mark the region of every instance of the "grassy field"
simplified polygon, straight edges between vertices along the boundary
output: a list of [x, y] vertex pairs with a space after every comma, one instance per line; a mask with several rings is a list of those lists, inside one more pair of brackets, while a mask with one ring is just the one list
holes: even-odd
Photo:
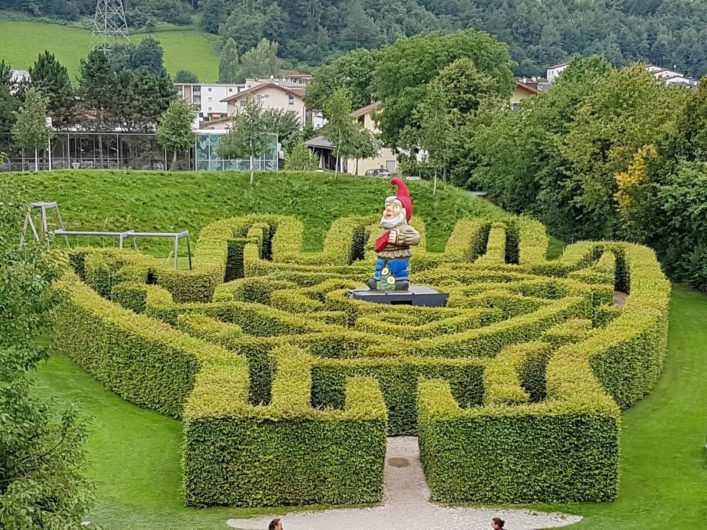
[[[57, 59], [68, 69], [73, 83], [75, 84], [80, 60], [86, 56], [90, 50], [91, 32], [80, 28], [40, 22], [0, 20], [0, 60], [4, 60], [14, 68], [26, 69], [34, 63], [39, 53], [48, 50], [56, 55]], [[194, 30], [182, 30], [135, 34], [131, 36], [131, 42], [138, 42], [150, 35], [161, 43], [165, 51], [164, 59], [167, 70], [173, 75], [179, 70], [183, 69], [193, 71], [201, 82], [215, 82], [218, 77], [219, 54], [215, 47], [216, 37]]]
[[[331, 220], [346, 215], [376, 213], [390, 187], [384, 180], [312, 174], [273, 173], [256, 175], [256, 186], [249, 190], [245, 173], [188, 173], [59, 172], [0, 176], [0, 190], [20, 192], [24, 200], [58, 200], [70, 228], [125, 228], [170, 230], [188, 228], [196, 233], [200, 227], [215, 219], [254, 211], [297, 215], [306, 223], [305, 246], [310, 250], [319, 249]], [[576, 513], [586, 517], [577, 528], [604, 530], [618, 528], [659, 530], [676, 525], [699, 529], [707, 518], [707, 505], [704, 501], [707, 467], [703, 446], [705, 441], [707, 389], [707, 297], [676, 286], [671, 304], [669, 350], [663, 375], [652, 394], [623, 415], [620, 497], [613, 503], [534, 507]], [[37, 378], [37, 393], [55, 398], [60, 405], [75, 403], [93, 420], [88, 444], [89, 474], [97, 486], [97, 503], [89, 518], [106, 529], [151, 528], [189, 529], [224, 527], [225, 519], [258, 513], [252, 510], [220, 509], [197, 510], [184, 508], [181, 488], [180, 451], [182, 440], [181, 423], [129, 404], [103, 388], [66, 357], [55, 356], [41, 366]], [[427, 221], [432, 248], [440, 250], [456, 219], [467, 215], [502, 216], [502, 210], [453, 188], [443, 188], [433, 200], [429, 184], [417, 181], [410, 186], [418, 215]], [[551, 254], [559, 254], [561, 242], [553, 241]]]
[[[707, 355], [707, 296], [677, 287], [671, 303], [669, 350], [663, 376], [653, 393], [623, 416], [620, 499], [612, 503], [559, 506], [540, 506], [535, 508], [578, 513], [586, 519], [574, 528], [601, 530], [615, 529], [662, 530], [676, 525], [686, 528], [701, 528], [707, 518], [707, 504], [704, 499], [707, 470], [704, 452]], [[54, 356], [39, 369], [36, 390], [42, 395], [55, 398], [62, 405], [75, 403], [93, 419], [88, 446], [91, 479], [97, 484], [97, 504], [89, 519], [109, 530], [167, 528], [177, 530], [223, 527], [227, 518], [253, 515], [258, 511], [221, 508], [201, 510], [184, 508], [181, 489], [180, 450], [182, 436], [180, 423], [127, 403], [102, 387], [66, 357]]]
[[[40, 201], [58, 201], [67, 229], [104, 230], [178, 231], [188, 229], [195, 241], [200, 228], [214, 220], [245, 214], [249, 212], [290, 214], [299, 217], [305, 224], [304, 244], [307, 251], [319, 249], [332, 220], [345, 216], [375, 214], [381, 211], [384, 197], [395, 189], [384, 179], [341, 176], [335, 179], [331, 174], [281, 172], [256, 174], [253, 189], [248, 186], [248, 173], [181, 173], [84, 171], [80, 172], [64, 171], [51, 173], [0, 174], [0, 190], [21, 192], [23, 202]], [[425, 221], [432, 250], [441, 250], [457, 219], [466, 216], [497, 216], [504, 212], [485, 200], [469, 197], [467, 193], [450, 186], [440, 188], [434, 199], [428, 182], [412, 182], [410, 186], [415, 206], [415, 214]], [[160, 255], [167, 255], [170, 242], [141, 242], [140, 247]], [[113, 239], [106, 241], [106, 245], [116, 245]]]

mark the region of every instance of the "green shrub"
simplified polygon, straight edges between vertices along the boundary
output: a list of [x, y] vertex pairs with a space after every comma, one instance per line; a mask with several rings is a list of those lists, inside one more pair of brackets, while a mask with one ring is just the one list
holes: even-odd
[[448, 383], [437, 380], [420, 382], [418, 432], [422, 463], [433, 500], [446, 502], [509, 503], [610, 501], [615, 498], [618, 484], [619, 432], [619, 413], [609, 402], [572, 401], [510, 406], [492, 405], [481, 408], [460, 408], [452, 396]]
[[[662, 370], [670, 289], [651, 250], [627, 243], [583, 242], [569, 246], [558, 260], [546, 261], [547, 236], [541, 224], [524, 218], [462, 220], [454, 229], [443, 254], [426, 251], [424, 223], [415, 222], [423, 238], [412, 262], [414, 282], [423, 282], [449, 293], [448, 308], [383, 306], [349, 298], [346, 293], [372, 274], [372, 243], [381, 229], [371, 217], [341, 219], [333, 223], [321, 253], [302, 252], [303, 223], [284, 216], [254, 215], [215, 222], [202, 230], [192, 271], [176, 270], [131, 251], [71, 249], [68, 261], [84, 282], [69, 272], [58, 286], [67, 294], [55, 317], [53, 343], [105, 385], [132, 402], [185, 420], [184, 476], [187, 504], [255, 506], [289, 504], [378, 502], [381, 498], [385, 435], [418, 434], [425, 471], [434, 499], [446, 502], [566, 502], [608, 500], [616, 496], [620, 410], [632, 405], [651, 389]], [[622, 309], [613, 305], [614, 288], [630, 293]]]
[[96, 379], [126, 400], [173, 417], [180, 417], [200, 367], [206, 362], [220, 363], [234, 359], [234, 355], [219, 347], [206, 343], [179, 332], [162, 323], [125, 309], [104, 299], [74, 276], [67, 274], [58, 287], [64, 292], [63, 303], [54, 311], [52, 343], [55, 351], [63, 352], [74, 360]]
[[386, 441], [386, 410], [382, 395], [375, 381], [354, 378], [347, 382], [344, 410], [314, 410], [309, 402], [311, 384], [309, 358], [289, 348], [276, 351], [272, 354], [281, 361], [273, 386], [273, 397], [271, 405], [255, 407], [247, 405], [244, 398], [233, 400], [228, 383], [224, 384], [223, 374], [215, 370], [204, 370], [199, 375], [197, 385], [185, 412], [185, 485], [187, 505], [273, 506], [311, 504], [355, 504], [380, 502], [383, 491], [383, 469]]
[[393, 436], [406, 435], [414, 435], [417, 431], [417, 421], [416, 390], [419, 379], [423, 377], [434, 377], [443, 379], [449, 382], [457, 398], [468, 407], [481, 405], [483, 398], [483, 389], [482, 380], [484, 367], [487, 361], [482, 359], [454, 359], [393, 357], [395, 358], [324, 359], [314, 360], [312, 368], [312, 402], [315, 406], [340, 408], [343, 404], [345, 381], [352, 377], [365, 377], [375, 379], [381, 387], [389, 415], [388, 433]]

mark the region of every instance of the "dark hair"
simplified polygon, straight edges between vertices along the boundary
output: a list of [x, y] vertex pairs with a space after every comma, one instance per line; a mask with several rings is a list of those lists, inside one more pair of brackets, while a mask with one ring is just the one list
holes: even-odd
[[272, 520], [269, 525], [268, 530], [277, 530], [280, 522], [280, 518], [276, 518]]
[[505, 521], [499, 518], [499, 517], [495, 517], [491, 520], [494, 524], [498, 524], [502, 529], [504, 527]]

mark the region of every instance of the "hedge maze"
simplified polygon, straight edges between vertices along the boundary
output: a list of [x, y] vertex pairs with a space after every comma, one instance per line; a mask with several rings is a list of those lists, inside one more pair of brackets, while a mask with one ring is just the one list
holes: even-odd
[[[442, 253], [426, 252], [422, 222], [415, 220], [423, 240], [411, 263], [414, 284], [425, 284], [450, 294], [447, 308], [376, 305], [346, 297], [347, 290], [362, 284], [372, 271], [372, 244], [379, 231], [373, 218], [346, 218], [332, 223], [321, 253], [302, 253], [302, 224], [294, 218], [261, 215], [223, 220], [202, 229], [193, 271], [169, 269], [153, 258], [130, 251], [83, 249], [69, 251], [67, 272], [58, 286], [66, 295], [54, 316], [53, 348], [69, 355], [97, 380], [128, 401], [183, 420], [185, 437], [183, 461], [186, 504], [245, 506], [376, 503], [382, 499], [386, 435], [418, 435], [425, 474], [434, 500], [448, 502], [571, 502], [612, 500], [617, 491], [621, 410], [633, 405], [652, 388], [661, 370], [666, 343], [669, 286], [651, 249], [621, 242], [582, 242], [569, 246], [558, 260], [546, 260], [547, 238], [543, 225], [524, 218], [498, 220], [468, 219], [458, 222]], [[629, 294], [622, 308], [614, 304], [615, 289]]]

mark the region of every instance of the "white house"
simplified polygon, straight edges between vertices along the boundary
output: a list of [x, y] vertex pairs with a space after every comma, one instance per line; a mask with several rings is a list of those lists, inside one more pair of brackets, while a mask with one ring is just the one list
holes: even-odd
[[245, 89], [245, 84], [227, 84], [175, 83], [179, 96], [186, 101], [193, 104], [198, 114], [199, 121], [220, 119], [227, 115], [227, 105], [223, 100]]
[[550, 84], [554, 83], [561, 74], [569, 67], [569, 63], [561, 63], [550, 67], [547, 71], [547, 79]]
[[[650, 64], [646, 64], [644, 68], [657, 79], [664, 81], [666, 85], [673, 86], [679, 86], [694, 89], [699, 85], [698, 81], [679, 72]], [[564, 64], [556, 65], [547, 70], [547, 76], [548, 80], [552, 85], [562, 73], [569, 65], [565, 63]]]

